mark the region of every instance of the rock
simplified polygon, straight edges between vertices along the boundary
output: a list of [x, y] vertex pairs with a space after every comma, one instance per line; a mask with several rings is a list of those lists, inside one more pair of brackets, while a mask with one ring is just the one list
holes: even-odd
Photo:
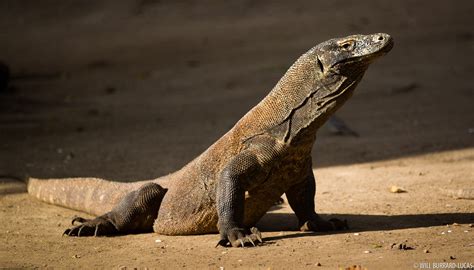
[[367, 270], [367, 268], [364, 268], [360, 265], [353, 265], [348, 267], [342, 268], [339, 269], [350, 270]]
[[413, 250], [414, 248], [407, 245], [403, 243], [404, 244], [399, 244], [398, 249], [401, 250]]
[[407, 192], [406, 190], [400, 187], [396, 186], [391, 186], [390, 188], [390, 192], [393, 193], [403, 193]]

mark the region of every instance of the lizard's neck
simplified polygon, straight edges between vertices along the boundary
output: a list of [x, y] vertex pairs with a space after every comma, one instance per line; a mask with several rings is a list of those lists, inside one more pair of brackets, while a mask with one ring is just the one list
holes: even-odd
[[236, 127], [245, 139], [261, 134], [267, 134], [286, 143], [313, 143], [317, 131], [326, 121], [351, 95], [355, 87], [362, 77], [363, 73], [348, 77], [338, 74], [323, 74], [318, 67], [314, 60], [305, 54], [299, 58], [281, 79], [271, 92], [264, 99], [239, 121]]
[[293, 109], [291, 117], [287, 121], [287, 126], [284, 141], [292, 144], [309, 143], [313, 143], [318, 130], [329, 118], [336, 111], [349, 99], [363, 75], [362, 73], [354, 78], [350, 78], [340, 75], [333, 75], [323, 79], [316, 85], [317, 89], [304, 100], [304, 104]]

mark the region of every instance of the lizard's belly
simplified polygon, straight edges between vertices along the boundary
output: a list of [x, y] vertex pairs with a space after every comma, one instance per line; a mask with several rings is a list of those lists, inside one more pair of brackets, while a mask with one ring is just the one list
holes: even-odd
[[196, 178], [188, 181], [184, 184], [177, 182], [171, 185], [163, 200], [159, 210], [158, 216], [154, 224], [154, 231], [160, 234], [171, 235], [188, 235], [213, 233], [217, 232], [217, 223], [218, 219], [216, 207], [215, 189], [215, 185], [204, 185]]

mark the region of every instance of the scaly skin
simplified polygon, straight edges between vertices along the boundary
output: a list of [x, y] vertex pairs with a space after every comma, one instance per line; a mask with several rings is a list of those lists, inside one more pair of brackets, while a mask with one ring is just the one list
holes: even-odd
[[30, 178], [28, 189], [31, 194], [45, 201], [102, 216], [92, 220], [73, 219], [83, 223], [64, 232], [69, 235], [80, 236], [123, 234], [155, 230], [159, 234], [178, 235], [211, 233], [219, 231], [221, 236], [220, 245], [244, 246], [262, 240], [258, 229], [252, 227], [284, 192], [299, 221], [301, 230], [324, 231], [347, 228], [347, 223], [334, 219], [326, 222], [316, 214], [314, 205], [315, 183], [312, 171], [311, 150], [316, 138], [316, 132], [326, 121], [351, 95], [371, 62], [389, 51], [393, 45], [391, 37], [386, 34], [356, 35], [326, 41], [309, 50], [296, 61], [269, 94], [256, 106], [252, 109], [228, 132], [199, 156], [179, 171], [153, 180], [130, 183], [120, 183], [92, 178], [39, 180]]

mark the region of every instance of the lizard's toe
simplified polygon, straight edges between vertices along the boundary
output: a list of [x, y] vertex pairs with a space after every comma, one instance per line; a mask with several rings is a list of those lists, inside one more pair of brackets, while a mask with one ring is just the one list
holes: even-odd
[[347, 222], [347, 220], [341, 220], [334, 218], [333, 218], [328, 221], [325, 220], [321, 218], [317, 218], [317, 219], [306, 221], [300, 228], [301, 231], [308, 231], [323, 232], [348, 229], [349, 228]]
[[262, 238], [261, 233], [258, 229], [259, 228], [253, 227], [251, 228], [250, 229], [250, 233], [251, 231], [250, 237], [255, 238], [255, 239], [252, 240], [254, 241], [259, 241], [260, 243], [264, 243], [263, 242]]
[[82, 225], [76, 226], [72, 228], [66, 229], [63, 234], [63, 235], [72, 236], [82, 237], [89, 236], [97, 236], [98, 230], [100, 225], [98, 224], [94, 226], [86, 225]]
[[346, 219], [342, 220], [336, 218], [332, 218], [328, 221], [332, 223], [335, 230], [342, 230], [349, 229], [348, 223]]
[[69, 228], [64, 231], [63, 235], [72, 236], [82, 237], [91, 236], [96, 236], [113, 235], [118, 233], [118, 231], [112, 223], [108, 220], [104, 218], [100, 217], [90, 220], [78, 217], [73, 218], [73, 226], [76, 221], [83, 224]]
[[227, 239], [221, 239], [218, 243], [217, 245], [225, 246], [229, 243], [230, 243], [232, 247], [236, 247], [255, 246], [263, 242], [260, 231], [257, 228], [253, 227], [250, 229], [250, 233], [246, 234], [244, 230], [240, 228], [234, 228], [229, 230], [226, 235], [227, 235]]

